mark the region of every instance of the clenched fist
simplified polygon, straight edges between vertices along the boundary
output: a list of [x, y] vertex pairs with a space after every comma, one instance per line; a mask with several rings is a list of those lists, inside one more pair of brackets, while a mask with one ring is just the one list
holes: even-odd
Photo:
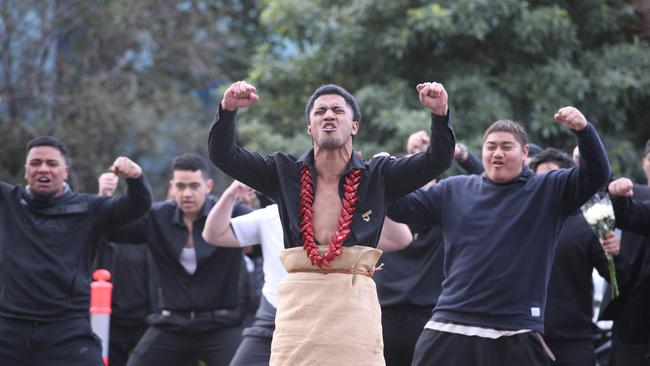
[[610, 196], [615, 197], [633, 197], [633, 183], [630, 179], [626, 178], [620, 178], [609, 183], [608, 190]]
[[419, 98], [422, 104], [429, 108], [434, 114], [441, 116], [447, 115], [448, 109], [448, 95], [442, 84], [434, 82], [429, 82], [416, 85], [416, 89], [419, 94]]
[[566, 107], [560, 108], [554, 116], [554, 119], [560, 122], [568, 128], [576, 131], [580, 131], [586, 127], [588, 123], [586, 119], [582, 113], [575, 107], [568, 106]]
[[248, 200], [248, 201], [252, 200], [255, 196], [255, 190], [240, 182], [236, 180], [231, 183], [224, 193], [226, 195], [230, 195], [240, 199], [244, 201]]
[[115, 174], [118, 178], [125, 179], [135, 179], [139, 178], [142, 174], [142, 170], [139, 165], [138, 165], [127, 157], [118, 157], [113, 164], [109, 169], [109, 171]]
[[239, 81], [232, 84], [225, 92], [221, 104], [222, 109], [230, 111], [238, 110], [238, 108], [251, 106], [259, 100], [259, 97], [256, 93], [256, 88], [245, 81]]

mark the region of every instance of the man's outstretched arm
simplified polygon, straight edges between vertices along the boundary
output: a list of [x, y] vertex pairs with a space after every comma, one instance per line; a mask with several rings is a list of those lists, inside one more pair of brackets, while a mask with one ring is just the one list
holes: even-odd
[[440, 175], [452, 165], [455, 143], [455, 139], [449, 118], [448, 101], [447, 93], [441, 83], [419, 83], [416, 87], [420, 101], [431, 113], [431, 131], [430, 142], [425, 152], [400, 159], [390, 159], [387, 163], [385, 178], [385, 183], [391, 200], [401, 197], [421, 187]]
[[239, 108], [253, 106], [259, 99], [255, 87], [244, 81], [239, 81], [231, 85], [225, 92], [218, 110], [213, 119], [213, 125], [209, 134], [208, 147], [210, 160], [223, 171], [230, 176], [250, 186], [266, 195], [273, 197], [276, 185], [275, 180], [275, 168], [272, 160], [259, 154], [247, 151], [235, 143], [235, 121], [236, 113]]
[[562, 108], [554, 115], [554, 119], [560, 122], [566, 127], [571, 130], [576, 137], [577, 142], [581, 155], [581, 161], [577, 168], [571, 169], [564, 190], [564, 208], [566, 212], [571, 212], [577, 209], [602, 188], [604, 188], [610, 176], [610, 168], [606, 152], [602, 143], [594, 127], [588, 122], [583, 114], [577, 108], [568, 106]]

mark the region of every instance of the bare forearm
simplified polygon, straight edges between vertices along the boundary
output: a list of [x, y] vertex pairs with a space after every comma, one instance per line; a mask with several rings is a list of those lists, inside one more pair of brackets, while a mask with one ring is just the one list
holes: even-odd
[[386, 216], [382, 229], [381, 235], [378, 244], [378, 248], [386, 252], [397, 251], [405, 248], [412, 242], [413, 238], [411, 231], [406, 224], [397, 223]]
[[215, 206], [211, 210], [206, 220], [205, 226], [202, 234], [204, 239], [210, 244], [215, 246], [238, 247], [239, 243], [234, 235], [230, 226], [230, 219], [236, 200], [236, 194], [229, 189], [224, 192]]

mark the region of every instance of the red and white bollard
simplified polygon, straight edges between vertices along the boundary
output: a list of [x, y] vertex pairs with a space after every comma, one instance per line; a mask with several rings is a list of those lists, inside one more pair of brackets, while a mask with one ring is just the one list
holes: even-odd
[[113, 285], [109, 281], [111, 277], [111, 273], [107, 270], [103, 269], [98, 269], [92, 274], [95, 281], [91, 283], [91, 298], [90, 313], [91, 327], [94, 333], [101, 339], [102, 347], [102, 355], [105, 365], [108, 365], [108, 356], [110, 328], [111, 301]]

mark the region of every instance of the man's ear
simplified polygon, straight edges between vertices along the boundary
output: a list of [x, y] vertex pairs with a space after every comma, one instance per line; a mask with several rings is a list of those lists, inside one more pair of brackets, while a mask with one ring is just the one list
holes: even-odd
[[351, 130], [352, 135], [356, 135], [358, 131], [359, 126], [359, 122], [357, 121], [353, 121], [352, 124], [352, 132]]
[[207, 187], [207, 191], [209, 194], [212, 190], [214, 186], [214, 181], [212, 179], [208, 179], [206, 183]]

